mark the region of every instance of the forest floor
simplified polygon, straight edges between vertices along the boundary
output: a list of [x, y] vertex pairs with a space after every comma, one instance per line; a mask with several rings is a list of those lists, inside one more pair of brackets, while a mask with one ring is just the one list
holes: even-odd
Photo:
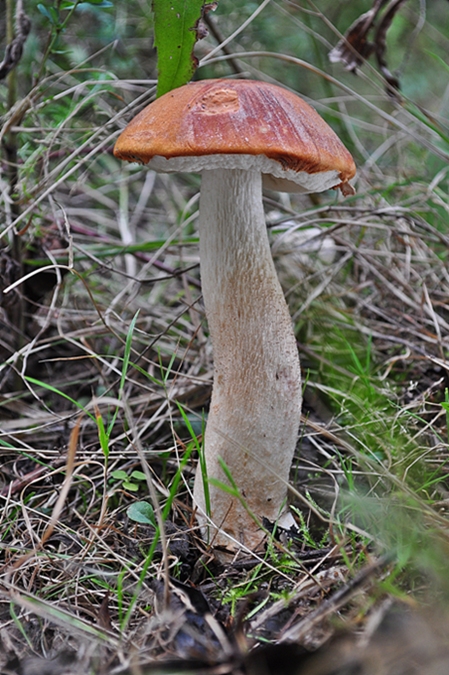
[[[293, 538], [275, 536], [257, 556], [240, 553], [223, 566], [199, 538], [190, 500], [197, 442], [201, 441], [202, 418], [210, 396], [213, 364], [202, 307], [196, 242], [187, 208], [167, 239], [119, 257], [120, 233], [106, 235], [85, 226], [89, 197], [80, 183], [78, 195], [57, 194], [56, 201], [65, 206], [45, 231], [45, 245], [57, 261], [71, 249], [77, 273], [41, 272], [11, 290], [5, 310], [11, 326], [0, 335], [6, 365], [2, 367], [1, 432], [2, 474], [1, 673], [154, 672], [146, 662], [179, 660], [194, 672], [289, 672], [284, 662], [294, 664], [294, 673], [329, 672], [326, 644], [334, 633], [357, 634], [357, 657], [376, 648], [377, 633], [399, 610], [399, 631], [409, 619], [405, 607], [432, 602], [444, 591], [443, 574], [446, 542], [448, 370], [446, 362], [449, 285], [446, 263], [449, 240], [421, 217], [364, 195], [322, 206], [302, 196], [302, 209], [286, 207], [273, 193], [266, 202], [274, 255], [296, 327], [305, 383], [303, 422], [291, 479], [291, 500], [299, 530]], [[157, 205], [176, 201], [191, 185], [172, 179], [154, 182], [145, 207], [157, 221]], [[139, 524], [129, 506], [152, 503], [152, 493], [165, 516], [164, 536], [159, 538], [150, 516]], [[12, 321], [18, 304], [26, 319], [18, 350]], [[3, 254], [3, 270], [4, 288], [15, 282], [13, 263]], [[26, 276], [41, 255], [42, 235], [22, 273]], [[273, 654], [253, 647], [273, 643], [281, 650]], [[70, 242], [63, 235], [63, 216], [71, 222]], [[151, 470], [152, 489], [150, 493], [141, 461]], [[324, 662], [310, 665], [310, 650]], [[347, 651], [346, 643], [331, 647]]]
[[[448, 54], [447, 37], [411, 11], [401, 19], [411, 36], [420, 34], [425, 87], [429, 76], [437, 90], [426, 107], [395, 91], [368, 65], [350, 80], [339, 63], [342, 84], [313, 66], [313, 77], [325, 83], [313, 91], [317, 108], [337, 130], [357, 159], [356, 195], [288, 195], [266, 191], [264, 205], [273, 256], [293, 321], [303, 376], [303, 419], [290, 478], [290, 505], [298, 531], [274, 531], [256, 555], [241, 551], [223, 562], [199, 536], [191, 492], [212, 388], [213, 357], [201, 293], [197, 227], [200, 176], [158, 175], [138, 165], [125, 166], [113, 157], [114, 140], [127, 121], [155, 94], [149, 77], [148, 31], [141, 3], [128, 3], [135, 47], [112, 43], [101, 49], [94, 35], [85, 61], [75, 29], [58, 35], [73, 51], [43, 51], [40, 83], [12, 105], [1, 88], [3, 146], [0, 173], [0, 675], [176, 675], [181, 672], [242, 675], [445, 675], [449, 670], [447, 605], [449, 382], [449, 238], [447, 96], [447, 67], [437, 53]], [[287, 54], [245, 53], [239, 44], [232, 61], [211, 60], [198, 75], [264, 77], [308, 86], [310, 69]], [[297, 3], [270, 3], [261, 26], [240, 36], [248, 46], [269, 41], [274, 24], [310, 35], [319, 11], [304, 13]], [[405, 53], [403, 81], [420, 101], [419, 85], [407, 80], [408, 59], [418, 58]], [[329, 22], [325, 16], [313, 35], [322, 50]], [[95, 15], [82, 11], [80, 35]], [[25, 51], [22, 72], [33, 71]], [[205, 40], [202, 57], [215, 52]]]

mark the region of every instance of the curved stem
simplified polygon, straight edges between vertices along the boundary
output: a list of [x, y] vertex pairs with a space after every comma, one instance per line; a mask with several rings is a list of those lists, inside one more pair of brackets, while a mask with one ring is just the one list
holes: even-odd
[[[301, 405], [300, 369], [296, 342], [288, 309], [272, 260], [263, 211], [261, 174], [253, 171], [223, 169], [203, 172], [200, 208], [200, 253], [203, 294], [214, 353], [214, 385], [205, 438], [205, 456], [208, 476], [228, 483], [219, 461], [221, 457], [228, 468], [245, 504], [218, 487], [210, 485], [211, 518], [216, 527], [211, 533], [216, 543], [229, 544], [229, 539], [217, 531], [218, 527], [244, 545], [255, 548], [264, 536], [250, 512], [261, 522], [264, 517], [272, 521], [277, 520], [285, 506], [289, 473], [297, 439]], [[205, 511], [204, 488], [199, 470], [195, 482], [195, 499], [200, 509]], [[205, 517], [199, 517], [206, 535]]]

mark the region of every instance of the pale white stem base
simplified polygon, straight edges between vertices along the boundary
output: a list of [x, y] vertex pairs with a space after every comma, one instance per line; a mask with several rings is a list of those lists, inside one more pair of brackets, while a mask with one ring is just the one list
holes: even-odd
[[206, 516], [205, 495], [200, 466], [195, 479], [194, 495], [203, 536], [215, 544], [235, 548], [227, 535], [254, 551], [265, 536], [248, 511], [261, 522], [264, 517], [276, 522], [285, 510], [289, 473], [297, 440], [301, 407], [301, 390], [299, 358], [290, 315], [272, 260], [263, 211], [261, 173], [254, 171], [217, 169], [203, 172], [200, 207], [200, 251], [202, 286], [214, 357], [214, 378], [212, 398], [205, 436], [207, 475], [229, 485], [217, 458], [222, 457], [246, 505], [221, 489], [209, 484], [211, 526]]

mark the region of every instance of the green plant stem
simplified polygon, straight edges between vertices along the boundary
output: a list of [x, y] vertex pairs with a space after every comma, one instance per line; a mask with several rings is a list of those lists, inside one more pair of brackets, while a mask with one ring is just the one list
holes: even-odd
[[[76, 0], [71, 8], [68, 12], [64, 20], [56, 25], [54, 25], [47, 39], [47, 43], [39, 70], [34, 83], [34, 87], [40, 82], [44, 74], [47, 61], [51, 54], [59, 37], [66, 27], [81, 0]], [[60, 2], [56, 2], [56, 8], [59, 12], [60, 9]]]

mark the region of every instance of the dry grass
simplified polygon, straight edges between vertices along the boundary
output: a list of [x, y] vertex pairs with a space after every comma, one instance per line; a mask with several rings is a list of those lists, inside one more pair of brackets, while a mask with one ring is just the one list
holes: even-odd
[[[319, 648], [337, 626], [365, 625], [363, 619], [390, 597], [412, 598], [446, 593], [448, 393], [449, 308], [447, 167], [448, 149], [442, 97], [428, 112], [408, 101], [388, 99], [378, 75], [367, 66], [362, 78], [350, 80], [340, 69], [328, 96], [320, 95], [319, 111], [331, 112], [359, 160], [357, 195], [352, 198], [266, 195], [266, 209], [276, 262], [295, 323], [305, 380], [304, 422], [292, 477], [292, 497], [301, 531], [298, 541], [273, 540], [262, 558], [241, 556], [223, 568], [197, 536], [191, 497], [196, 448], [210, 394], [213, 362], [201, 298], [196, 226], [199, 180], [196, 176], [157, 176], [137, 166], [123, 167], [110, 152], [120, 128], [153, 95], [153, 83], [103, 77], [105, 69], [61, 71], [49, 76], [5, 117], [3, 131], [19, 140], [19, 200], [12, 205], [8, 195], [9, 173], [4, 160], [0, 181], [3, 230], [0, 269], [4, 293], [0, 302], [0, 534], [0, 669], [6, 673], [139, 673], [136, 663], [162, 657], [182, 657], [207, 665], [222, 663], [220, 672], [256, 672], [243, 653], [258, 641], [298, 641], [308, 647]], [[238, 45], [233, 56], [245, 74], [274, 78], [277, 60], [261, 55], [247, 57]], [[136, 499], [153, 503], [156, 514], [155, 526], [130, 521], [126, 510]], [[301, 20], [292, 3], [273, 3], [265, 19], [292, 5], [290, 20]], [[437, 25], [426, 23], [423, 35], [436, 40]], [[131, 477], [135, 470], [144, 471], [145, 479]], [[200, 46], [206, 55], [214, 40]]]

